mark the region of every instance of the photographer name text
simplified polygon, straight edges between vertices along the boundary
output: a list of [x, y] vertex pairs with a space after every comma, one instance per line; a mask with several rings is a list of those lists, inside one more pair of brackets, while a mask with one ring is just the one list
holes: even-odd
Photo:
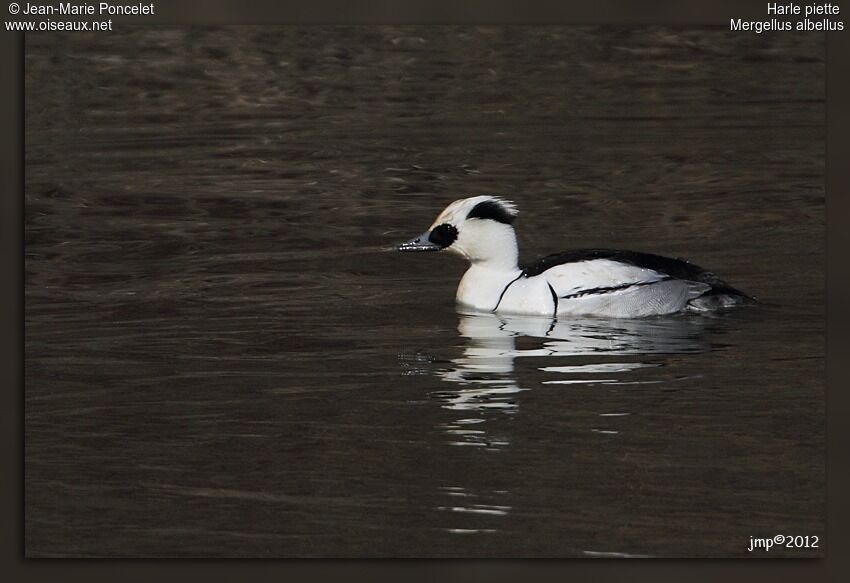
[[68, 2], [54, 5], [23, 4], [20, 8], [20, 14], [27, 16], [49, 16], [53, 15], [64, 16], [103, 16], [108, 15], [112, 16], [125, 15], [155, 15], [155, 8], [153, 3], [144, 4], [142, 3], [125, 5], [102, 2], [95, 4], [76, 4]]

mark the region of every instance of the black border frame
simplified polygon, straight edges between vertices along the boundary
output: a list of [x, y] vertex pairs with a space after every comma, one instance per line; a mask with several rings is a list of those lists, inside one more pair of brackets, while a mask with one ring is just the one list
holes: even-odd
[[[485, 561], [163, 560], [24, 560], [23, 535], [23, 349], [25, 336], [23, 310], [24, 62], [24, 34], [4, 31], [0, 28], [0, 101], [2, 162], [0, 200], [1, 323], [0, 346], [3, 356], [2, 449], [4, 470], [0, 479], [5, 521], [0, 547], [5, 580], [71, 580], [98, 581], [163, 579], [216, 581], [229, 579], [278, 580], [282, 577], [336, 579], [388, 577], [392, 580], [420, 577], [471, 579], [563, 578], [566, 574], [598, 578], [646, 577], [653, 581], [730, 577], [748, 580], [832, 580], [847, 570], [846, 497], [847, 490], [846, 435], [842, 424], [848, 413], [848, 361], [841, 358], [847, 351], [847, 307], [842, 303], [850, 276], [841, 268], [847, 263], [840, 251], [847, 248], [848, 199], [845, 192], [850, 184], [850, 91], [850, 30], [824, 34], [827, 50], [826, 232], [827, 272], [827, 558], [794, 561], [702, 559], [632, 561], [604, 560]], [[767, 0], [683, 0], [675, 1], [600, 0], [516, 3], [505, 0], [472, 0], [462, 3], [411, 1], [407, 2], [322, 0], [279, 4], [261, 0], [155, 0], [156, 17], [114, 18], [116, 31], [124, 24], [370, 23], [455, 23], [728, 25], [729, 18], [765, 19]], [[850, 24], [850, 4], [837, 0], [846, 29]], [[0, 9], [4, 21], [9, 18], [6, 3]]]

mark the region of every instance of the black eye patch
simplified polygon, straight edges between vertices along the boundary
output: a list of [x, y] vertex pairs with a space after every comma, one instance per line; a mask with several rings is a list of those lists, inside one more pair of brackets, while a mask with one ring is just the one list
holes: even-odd
[[457, 239], [458, 233], [457, 229], [452, 224], [445, 223], [433, 228], [429, 235], [429, 241], [443, 249], [449, 246]]
[[516, 216], [496, 201], [486, 200], [476, 205], [467, 215], [467, 219], [477, 218], [482, 219], [490, 219], [501, 223], [511, 225]]

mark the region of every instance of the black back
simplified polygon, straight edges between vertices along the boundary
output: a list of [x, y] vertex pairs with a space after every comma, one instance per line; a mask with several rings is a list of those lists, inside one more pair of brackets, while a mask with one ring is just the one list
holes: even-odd
[[653, 254], [630, 251], [603, 249], [579, 249], [546, 256], [523, 268], [523, 276], [528, 277], [534, 277], [553, 267], [564, 264], [600, 259], [606, 259], [618, 262], [652, 270], [666, 275], [671, 278], [705, 283], [711, 285], [712, 289], [707, 293], [713, 294], [720, 293], [734, 295], [747, 296], [729, 285], [710, 272], [683, 259], [676, 259]]

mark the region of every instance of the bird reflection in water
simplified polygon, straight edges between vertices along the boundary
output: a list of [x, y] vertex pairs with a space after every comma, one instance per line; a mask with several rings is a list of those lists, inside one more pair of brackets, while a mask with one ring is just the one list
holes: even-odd
[[[498, 315], [489, 313], [461, 313], [458, 331], [467, 342], [462, 356], [452, 360], [453, 368], [437, 372], [438, 377], [456, 387], [434, 391], [431, 396], [439, 400], [445, 408], [464, 413], [459, 418], [440, 427], [453, 438], [451, 444], [495, 448], [509, 446], [509, 440], [495, 431], [485, 431], [484, 426], [494, 412], [513, 414], [519, 410], [518, 394], [534, 386], [582, 384], [586, 385], [617, 385], [662, 382], [629, 379], [629, 373], [638, 369], [659, 366], [662, 362], [633, 358], [637, 356], [697, 353], [708, 351], [710, 346], [705, 336], [705, 317], [682, 315], [637, 319], [608, 319], [596, 318], [555, 320], [548, 318]], [[537, 359], [533, 366], [543, 373], [543, 379], [524, 383], [515, 368], [517, 358]], [[530, 347], [518, 348], [519, 340]]]

